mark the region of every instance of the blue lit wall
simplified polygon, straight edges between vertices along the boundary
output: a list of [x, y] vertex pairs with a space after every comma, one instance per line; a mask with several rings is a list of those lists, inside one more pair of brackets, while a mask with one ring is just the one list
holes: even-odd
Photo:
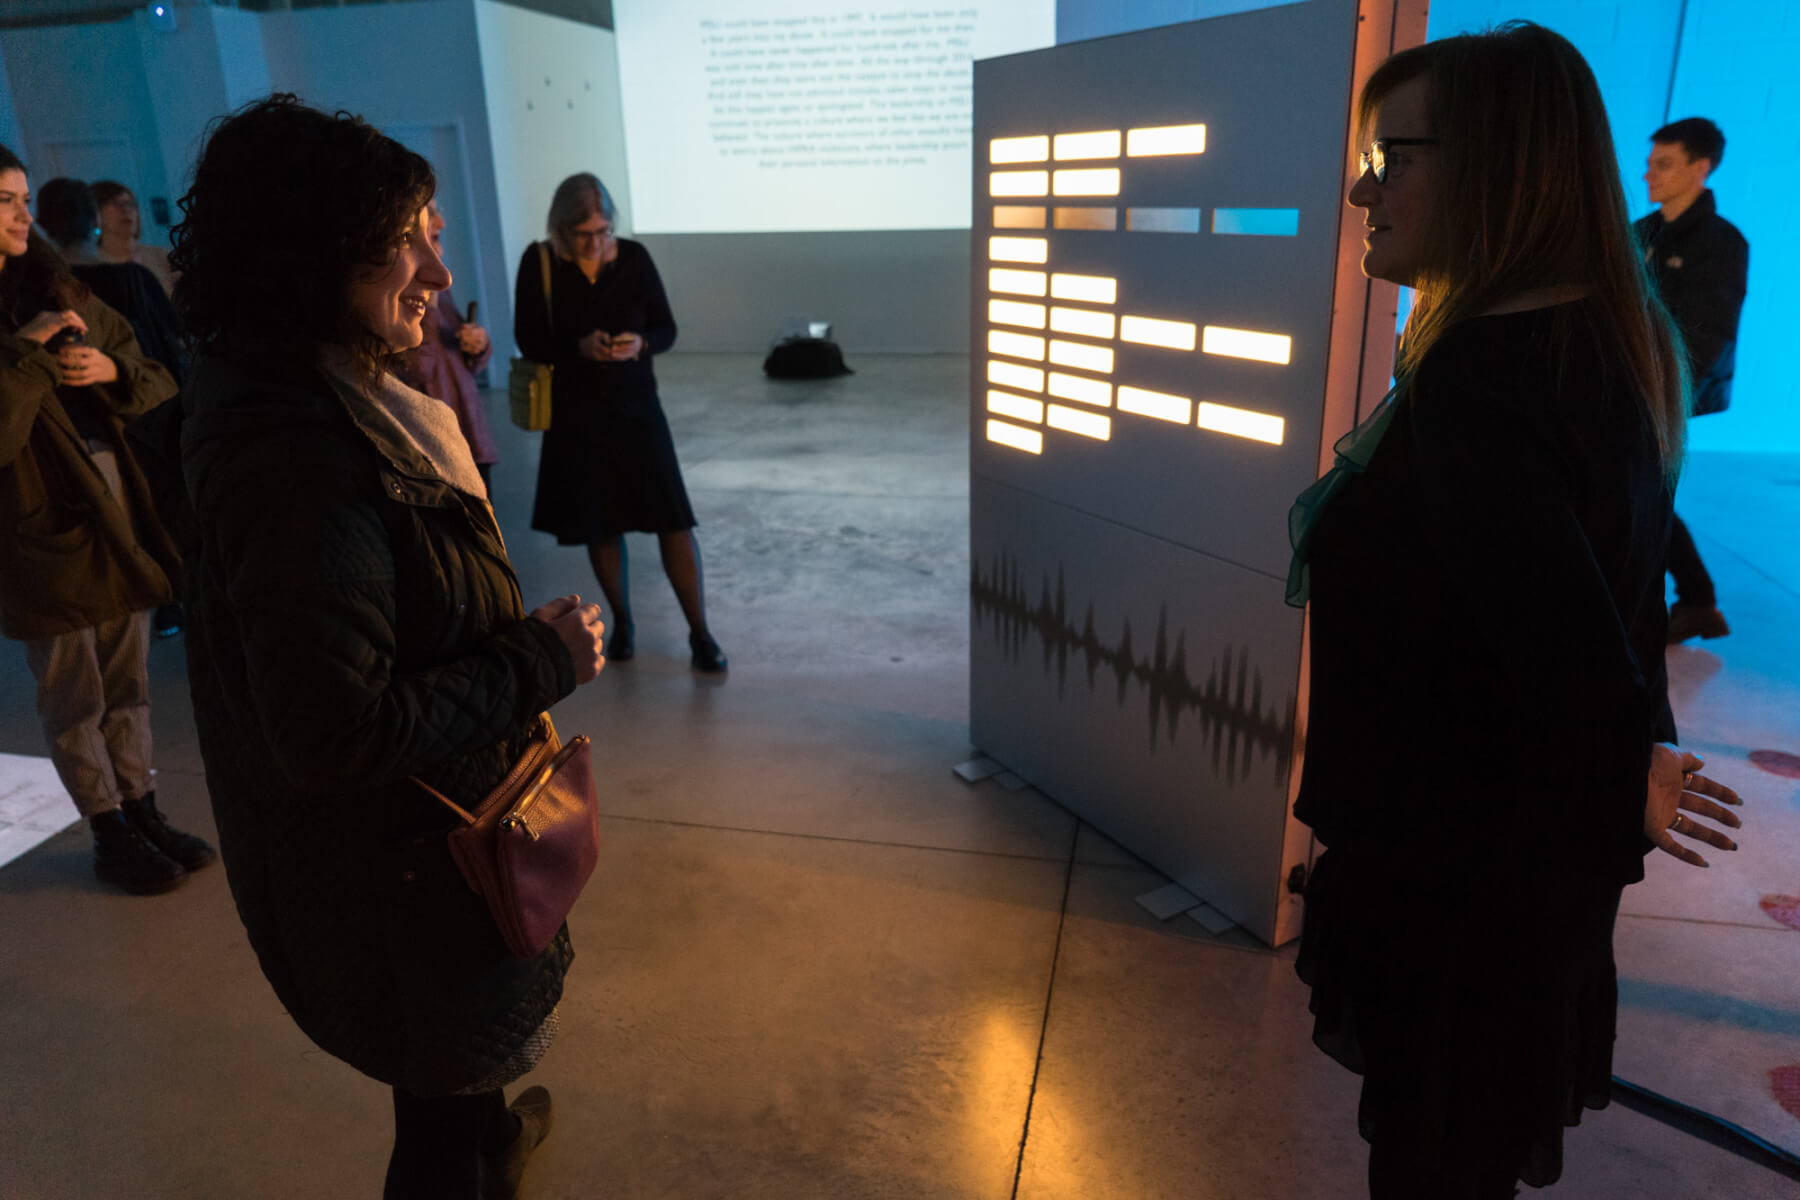
[[[1668, 120], [1700, 114], [1716, 121], [1727, 134], [1728, 152], [1712, 183], [1722, 213], [1744, 233], [1752, 247], [1749, 295], [1744, 309], [1732, 409], [1692, 425], [1693, 449], [1800, 452], [1800, 381], [1783, 350], [1800, 307], [1800, 76], [1800, 5], [1788, 0], [1432, 0], [1429, 36], [1441, 37], [1516, 18], [1534, 20], [1567, 36], [1590, 61], [1606, 97], [1633, 216], [1651, 211], [1641, 180], [1650, 132]], [[1058, 41], [1072, 41], [1271, 5], [1253, 0], [1058, 0]]]

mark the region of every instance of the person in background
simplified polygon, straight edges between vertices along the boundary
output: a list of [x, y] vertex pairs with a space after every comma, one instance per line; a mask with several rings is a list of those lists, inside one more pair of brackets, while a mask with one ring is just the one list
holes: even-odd
[[[491, 488], [491, 469], [499, 456], [474, 373], [483, 369], [491, 358], [492, 346], [485, 328], [462, 315], [448, 288], [438, 293], [434, 307], [425, 314], [421, 345], [399, 356], [394, 373], [409, 386], [448, 405], [456, 413], [457, 422], [477, 464], [484, 486]], [[442, 258], [442, 231], [446, 224], [434, 199], [428, 206], [430, 216], [429, 237]]]
[[[93, 241], [98, 221], [97, 206], [87, 185], [67, 177], [46, 181], [37, 196], [37, 222], [56, 244], [75, 275], [98, 299], [129, 320], [142, 353], [164, 366], [179, 385], [185, 378], [187, 364], [183, 333], [174, 306], [155, 276], [146, 267], [134, 262], [103, 262], [97, 257]], [[182, 615], [178, 600], [154, 608], [151, 617], [151, 631], [161, 639], [180, 633]]]
[[[1691, 416], [1705, 416], [1725, 410], [1729, 404], [1739, 320], [1747, 289], [1749, 245], [1735, 226], [1718, 214], [1713, 192], [1706, 186], [1710, 175], [1722, 161], [1726, 140], [1716, 124], [1704, 118], [1692, 117], [1663, 126], [1651, 135], [1652, 147], [1645, 176], [1650, 199], [1660, 209], [1636, 221], [1634, 232], [1661, 299], [1683, 336], [1692, 383]], [[1669, 613], [1668, 644], [1728, 635], [1729, 625], [1717, 606], [1715, 586], [1684, 521], [1674, 517], [1668, 564], [1677, 595]]]
[[[1611, 937], [1623, 887], [1641, 879], [1650, 848], [1705, 866], [1679, 836], [1731, 851], [1736, 843], [1697, 816], [1735, 827], [1735, 793], [1697, 773], [1700, 759], [1677, 749], [1664, 672], [1663, 570], [1683, 433], [1683, 389], [1676, 339], [1653, 299], [1634, 245], [1604, 106], [1592, 73], [1572, 44], [1541, 26], [1512, 22], [1486, 34], [1445, 38], [1395, 54], [1370, 75], [1357, 105], [1358, 130], [1367, 148], [1347, 202], [1365, 211], [1364, 274], [1417, 289], [1390, 396], [1338, 448], [1338, 463], [1295, 504], [1289, 602], [1311, 601], [1311, 691], [1306, 756], [1294, 811], [1326, 847], [1308, 877], [1297, 973], [1310, 988], [1314, 1043], [1363, 1078], [1357, 1122], [1370, 1147], [1367, 1178], [1375, 1200], [1499, 1200], [1561, 1176], [1565, 1126], [1609, 1102], [1617, 993]], [[1516, 572], [1532, 563], [1531, 602], [1519, 603]]]
[[123, 432], [126, 421], [167, 401], [177, 389], [165, 369], [142, 356], [126, 320], [88, 293], [52, 247], [32, 231], [26, 170], [12, 151], [0, 146], [0, 634], [22, 642], [37, 685], [36, 705], [56, 772], [94, 835], [97, 878], [136, 895], [167, 891], [213, 860], [215, 852], [204, 840], [171, 827], [157, 805], [153, 775], [148, 670], [149, 609], [170, 599], [179, 562], [173, 544], [156, 517], [145, 478]]
[[584, 544], [611, 611], [614, 633], [607, 652], [614, 661], [628, 661], [635, 654], [625, 531], [656, 533], [663, 566], [688, 623], [692, 668], [707, 673], [725, 672], [728, 660], [708, 628], [699, 548], [692, 531], [695, 525], [650, 359], [674, 345], [676, 325], [656, 268], [642, 244], [614, 236], [616, 213], [611, 196], [593, 174], [577, 174], [557, 187], [547, 217], [550, 307], [547, 313], [544, 257], [535, 243], [520, 262], [515, 291], [515, 341], [524, 357], [555, 366], [550, 428], [544, 435], [531, 528], [556, 535], [560, 545]]
[[135, 262], [147, 268], [155, 275], [166, 294], [172, 296], [176, 279], [167, 250], [141, 243], [141, 217], [136, 197], [128, 187], [115, 181], [101, 180], [90, 185], [99, 213], [99, 236], [95, 254], [100, 261], [116, 263]]
[[174, 428], [152, 432], [154, 445], [177, 447], [185, 510], [175, 522], [189, 564], [187, 652], [197, 731], [233, 899], [262, 969], [287, 1013], [319, 1047], [391, 1089], [396, 1133], [383, 1191], [387, 1200], [487, 1200], [515, 1197], [527, 1160], [551, 1127], [550, 1093], [527, 1087], [508, 1107], [502, 1089], [533, 1069], [552, 1041], [572, 948], [566, 927], [535, 957], [512, 957], [483, 899], [464, 882], [447, 840], [460, 823], [422, 784], [473, 810], [511, 772], [544, 711], [601, 670], [599, 606], [565, 595], [528, 613], [469, 448], [447, 407], [400, 384], [386, 369], [394, 355], [419, 345], [423, 319], [451, 279], [429, 237], [426, 207], [436, 185], [429, 163], [353, 115], [325, 114], [280, 94], [235, 113], [210, 132], [175, 232], [178, 300], [197, 355]]

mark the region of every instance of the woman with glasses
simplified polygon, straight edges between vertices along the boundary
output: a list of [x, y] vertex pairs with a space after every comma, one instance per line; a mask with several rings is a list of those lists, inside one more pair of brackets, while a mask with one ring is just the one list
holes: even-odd
[[543, 442], [531, 527], [555, 535], [561, 545], [584, 545], [609, 607], [612, 632], [606, 651], [611, 662], [628, 661], [635, 653], [624, 533], [638, 530], [657, 534], [662, 563], [688, 623], [692, 667], [708, 674], [726, 671], [727, 660], [707, 625], [699, 548], [692, 532], [695, 524], [650, 360], [673, 345], [677, 329], [657, 270], [642, 244], [615, 236], [616, 207], [596, 176], [578, 173], [559, 184], [549, 209], [548, 244], [529, 247], [520, 265], [515, 294], [515, 339], [522, 355], [553, 366], [552, 422]]
[[1369, 1191], [1380, 1200], [1485, 1200], [1552, 1183], [1561, 1175], [1563, 1128], [1608, 1101], [1617, 992], [1611, 937], [1622, 888], [1642, 878], [1649, 849], [1705, 865], [1676, 835], [1730, 851], [1731, 839], [1695, 816], [1736, 827], [1730, 790], [1694, 773], [1700, 760], [1676, 750], [1663, 664], [1663, 567], [1683, 437], [1683, 386], [1676, 344], [1638, 264], [1602, 101], [1590, 69], [1565, 39], [1523, 22], [1413, 48], [1386, 61], [1364, 86], [1357, 116], [1370, 147], [1347, 199], [1366, 213], [1365, 274], [1418, 289], [1399, 352], [1394, 393], [1340, 445], [1337, 466], [1302, 496], [1291, 517], [1296, 553], [1289, 600], [1312, 603], [1312, 687], [1306, 760], [1295, 812], [1328, 848], [1313, 866], [1298, 971], [1311, 988], [1316, 1044], [1364, 1077], [1358, 1123], [1370, 1145]]

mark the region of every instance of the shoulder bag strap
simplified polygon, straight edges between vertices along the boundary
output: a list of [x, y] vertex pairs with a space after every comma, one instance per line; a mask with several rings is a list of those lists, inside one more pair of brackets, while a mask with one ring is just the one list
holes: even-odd
[[552, 324], [552, 289], [550, 248], [548, 242], [539, 242], [538, 245], [547, 325]]

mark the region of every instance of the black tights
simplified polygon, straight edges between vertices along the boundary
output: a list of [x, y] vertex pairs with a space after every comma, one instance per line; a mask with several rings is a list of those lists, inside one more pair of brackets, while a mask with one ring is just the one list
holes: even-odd
[[502, 1090], [434, 1098], [421, 1097], [394, 1088], [395, 1141], [385, 1181], [384, 1200], [475, 1200], [478, 1191], [481, 1154], [502, 1151], [518, 1131], [517, 1119], [508, 1112]]
[[[675, 593], [692, 634], [709, 635], [705, 613], [702, 571], [699, 548], [691, 530], [657, 534], [663, 568]], [[590, 542], [587, 547], [591, 565], [607, 601], [613, 633], [631, 626], [628, 574], [629, 566], [625, 540], [621, 534]]]

